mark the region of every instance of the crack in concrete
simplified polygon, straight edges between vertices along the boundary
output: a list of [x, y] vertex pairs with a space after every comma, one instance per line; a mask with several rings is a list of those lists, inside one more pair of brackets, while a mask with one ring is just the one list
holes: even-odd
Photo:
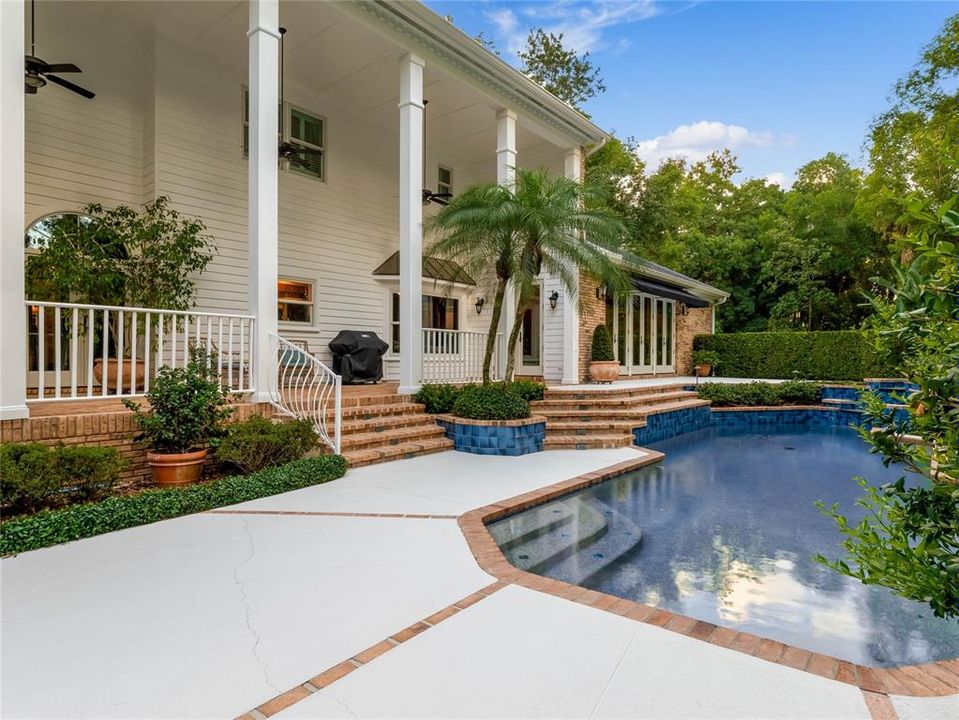
[[358, 715], [343, 701], [335, 695], [331, 693], [320, 691], [323, 696], [331, 699], [346, 711], [350, 716], [354, 720], [358, 720]]
[[247, 594], [245, 584], [239, 577], [240, 570], [251, 561], [255, 555], [255, 542], [248, 521], [244, 519], [243, 526], [249, 542], [249, 554], [233, 571], [234, 582], [239, 587], [242, 603], [244, 607], [244, 617], [246, 626], [254, 641], [252, 648], [252, 653], [257, 662], [261, 666], [266, 684], [279, 694], [280, 690], [270, 679], [266, 662], [258, 653], [260, 638], [251, 620], [251, 613], [252, 609]]
[[607, 695], [610, 688], [622, 664], [640, 632], [640, 629], [637, 628], [626, 645], [611, 673], [598, 699], [590, 712], [588, 717], [591, 719], [595, 717], [598, 710]]

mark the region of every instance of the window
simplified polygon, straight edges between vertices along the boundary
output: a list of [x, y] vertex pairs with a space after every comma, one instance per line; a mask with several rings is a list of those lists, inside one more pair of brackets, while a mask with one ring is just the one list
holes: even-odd
[[[325, 181], [325, 120], [286, 103], [284, 106], [279, 107], [279, 126], [283, 128], [283, 133], [279, 137], [279, 142], [286, 142], [315, 152], [294, 156], [289, 163], [289, 168]], [[249, 91], [244, 88], [243, 119], [243, 157], [249, 157]]]
[[314, 285], [309, 282], [281, 279], [278, 283], [278, 321], [288, 323], [313, 324], [314, 318]]
[[[422, 327], [426, 329], [447, 330], [457, 330], [459, 318], [459, 299], [436, 296], [422, 295]], [[398, 293], [392, 293], [391, 329], [391, 348], [394, 353], [400, 353], [400, 297]], [[427, 347], [426, 352], [438, 352], [441, 350], [431, 350]], [[454, 347], [446, 350], [453, 351]]]
[[448, 193], [452, 197], [453, 191], [453, 171], [449, 168], [439, 164], [438, 170], [437, 187], [437, 194], [444, 194]]

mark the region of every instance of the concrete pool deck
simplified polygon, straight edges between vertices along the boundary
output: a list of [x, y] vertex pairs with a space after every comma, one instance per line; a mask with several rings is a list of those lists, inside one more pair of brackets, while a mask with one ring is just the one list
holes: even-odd
[[[636, 448], [610, 450], [554, 451], [518, 457], [475, 456], [451, 452], [353, 470], [342, 480], [213, 512], [166, 521], [2, 560], [2, 717], [256, 717], [436, 717], [852, 718], [891, 717], [938, 720], [959, 716], [959, 698], [870, 698], [855, 688], [523, 587], [501, 583], [478, 567], [455, 518], [471, 509], [643, 456]], [[315, 693], [302, 683], [324, 677]], [[263, 704], [286, 693], [283, 703]]]

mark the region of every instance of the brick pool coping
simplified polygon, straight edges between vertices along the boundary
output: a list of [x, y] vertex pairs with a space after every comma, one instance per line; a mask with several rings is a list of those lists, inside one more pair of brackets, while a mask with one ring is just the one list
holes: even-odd
[[855, 686], [862, 690], [869, 706], [882, 705], [886, 695], [917, 696], [944, 696], [959, 693], [959, 658], [892, 668], [872, 668], [796, 647], [749, 633], [741, 632], [651, 606], [521, 570], [508, 562], [487, 528], [488, 523], [661, 461], [665, 454], [645, 449], [645, 456], [566, 480], [552, 485], [472, 510], [460, 516], [458, 522], [474, 556], [481, 568], [504, 583], [518, 585], [672, 631], [701, 641], [747, 654], [771, 662]]
[[436, 414], [434, 419], [458, 425], [465, 425], [489, 427], [521, 427], [538, 424], [542, 424], [548, 422], [546, 417], [533, 414], [526, 418], [510, 420], [485, 420], [464, 418], [450, 414]]

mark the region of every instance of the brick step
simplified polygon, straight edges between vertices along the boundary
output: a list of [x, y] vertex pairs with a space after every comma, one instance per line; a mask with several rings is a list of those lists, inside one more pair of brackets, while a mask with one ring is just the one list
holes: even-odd
[[[342, 408], [342, 416], [344, 420], [369, 420], [377, 417], [424, 413], [423, 405], [415, 403], [398, 402], [394, 403]], [[332, 417], [332, 412], [327, 416]]]
[[406, 459], [453, 449], [453, 441], [444, 437], [404, 443], [397, 445], [380, 446], [346, 451], [342, 453], [351, 468], [360, 467], [398, 459]]
[[709, 407], [710, 401], [697, 398], [690, 398], [690, 399], [654, 405], [644, 410], [647, 415], [658, 414], [699, 407]]
[[638, 426], [644, 424], [646, 416], [649, 414], [645, 408], [639, 409], [598, 409], [586, 410], [566, 408], [543, 408], [535, 410], [535, 414], [546, 417], [548, 421], [554, 420], [563, 420], [589, 422], [598, 421], [613, 421], [636, 422]]
[[685, 398], [697, 397], [695, 392], [689, 391], [678, 390], [648, 395], [598, 397], [579, 400], [550, 396], [541, 401], [532, 401], [531, 406], [535, 411], [548, 408], [572, 408], [584, 410], [606, 408], [633, 408]]
[[592, 449], [628, 447], [633, 444], [633, 434], [593, 434], [588, 436], [574, 435], [558, 435], [548, 434], [544, 442], [544, 449]]
[[356, 433], [342, 436], [341, 442], [343, 450], [351, 450], [369, 447], [394, 446], [423, 439], [430, 439], [444, 436], [444, 429], [434, 424], [391, 429], [384, 432]]
[[586, 399], [614, 396], [621, 396], [625, 397], [649, 395], [654, 395], [668, 392], [681, 391], [689, 383], [676, 383], [663, 385], [646, 387], [623, 387], [615, 385], [585, 389], [573, 388], [567, 389], [562, 386], [547, 388], [546, 399], [563, 398]]
[[342, 424], [342, 432], [344, 437], [349, 434], [364, 433], [376, 433], [391, 432], [395, 429], [417, 426], [435, 426], [434, 416], [421, 412], [416, 413], [411, 412], [405, 414], [385, 415], [367, 419], [344, 420]]
[[546, 426], [547, 434], [566, 435], [575, 435], [580, 436], [594, 434], [604, 434], [631, 433], [634, 428], [645, 426], [645, 418], [628, 421], [615, 419], [601, 420], [548, 420]]
[[349, 395], [345, 394], [341, 395], [341, 407], [345, 408], [352, 407], [360, 407], [372, 405], [387, 405], [397, 403], [410, 403], [413, 397], [409, 395], [402, 395], [387, 391], [383, 392], [363, 395]]

